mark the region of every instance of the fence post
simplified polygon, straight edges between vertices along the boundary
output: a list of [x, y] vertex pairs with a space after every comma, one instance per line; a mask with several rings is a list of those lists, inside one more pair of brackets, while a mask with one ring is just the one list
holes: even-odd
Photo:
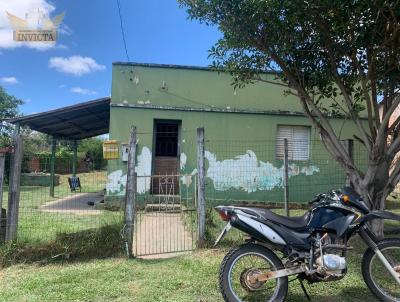
[[4, 182], [5, 164], [5, 153], [1, 152], [1, 149], [0, 152], [0, 212], [2, 209], [3, 194]]
[[53, 197], [55, 196], [54, 192], [55, 182], [55, 170], [56, 152], [56, 142], [55, 138], [52, 138], [51, 145], [51, 152], [50, 171], [50, 196]]
[[13, 139], [13, 151], [11, 155], [10, 167], [9, 184], [8, 209], [7, 217], [6, 236], [6, 241], [11, 241], [16, 239], [18, 223], [19, 202], [20, 192], [20, 182], [22, 161], [23, 149], [23, 143], [22, 138], [20, 134], [16, 134]]
[[[352, 159], [353, 161], [354, 155], [354, 141], [351, 139], [347, 139], [343, 141], [343, 143], [348, 154], [351, 160]], [[351, 186], [351, 182], [350, 179], [346, 173], [346, 180], [345, 185], [349, 187]]]
[[0, 242], [2, 242], [5, 240], [6, 224], [6, 219], [7, 221], [6, 214], [6, 210], [3, 211], [3, 205], [2, 207], [3, 197], [4, 184], [5, 166], [5, 162], [6, 152], [8, 151], [8, 147], [5, 151], [0, 150]]
[[198, 246], [200, 247], [204, 245], [205, 241], [205, 181], [205, 143], [204, 128], [197, 128], [197, 158], [198, 180], [198, 189], [197, 187], [198, 201]]
[[288, 160], [288, 141], [285, 137], [284, 142], [284, 175], [283, 179], [284, 189], [284, 200], [285, 214], [286, 216], [290, 216], [289, 209], [289, 188], [288, 181], [289, 177]]
[[134, 125], [131, 130], [130, 138], [129, 143], [129, 147], [127, 173], [126, 195], [125, 212], [125, 234], [126, 238], [127, 250], [128, 257], [133, 257], [133, 242], [134, 220], [134, 214], [136, 198], [136, 182], [137, 182], [135, 170], [136, 162], [136, 145], [137, 141], [136, 132], [136, 128]]

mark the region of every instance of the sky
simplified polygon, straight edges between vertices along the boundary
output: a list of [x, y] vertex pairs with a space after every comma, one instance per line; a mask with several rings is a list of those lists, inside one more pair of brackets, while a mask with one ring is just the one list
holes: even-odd
[[[117, 0], [104, 0], [88, 1], [66, 0], [53, 1], [47, 0], [0, 0], [0, 85], [9, 93], [26, 102], [19, 110], [24, 114], [30, 114], [111, 95], [111, 84], [112, 62], [127, 61], [122, 36], [118, 11]], [[120, 0], [122, 18], [129, 57], [131, 62], [192, 65], [199, 66], [208, 66], [211, 61], [207, 58], [208, 51], [221, 35], [217, 29], [188, 19], [186, 11], [174, 0]], [[36, 24], [38, 12], [53, 18], [65, 11], [65, 16], [58, 29], [59, 35], [56, 44], [46, 44], [39, 42], [28, 43], [13, 41], [13, 28], [7, 13]]]

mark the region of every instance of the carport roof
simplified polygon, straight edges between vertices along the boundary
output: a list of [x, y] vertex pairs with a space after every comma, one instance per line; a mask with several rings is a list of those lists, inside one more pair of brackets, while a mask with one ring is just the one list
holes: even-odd
[[18, 124], [22, 126], [28, 126], [30, 129], [53, 136], [53, 137], [61, 139], [78, 140], [108, 133], [109, 131], [110, 109], [111, 97], [105, 97], [103, 98], [89, 101], [40, 113], [33, 114], [10, 119], [7, 121], [13, 124]]

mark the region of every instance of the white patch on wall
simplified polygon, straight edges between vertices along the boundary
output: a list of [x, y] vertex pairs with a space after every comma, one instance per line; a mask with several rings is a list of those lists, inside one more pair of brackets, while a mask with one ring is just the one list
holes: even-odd
[[[138, 155], [137, 160], [138, 161], [137, 165], [135, 169], [136, 172], [138, 177], [137, 179], [137, 192], [141, 194], [142, 194], [149, 191], [150, 190], [151, 178], [151, 171], [152, 155], [150, 149], [147, 147], [143, 147], [140, 155]], [[146, 176], [144, 177], [139, 177], [140, 176]]]
[[125, 195], [125, 189], [127, 180], [127, 176], [125, 173], [124, 175], [122, 170], [118, 170], [113, 172], [108, 175], [108, 179], [106, 187], [108, 196], [109, 195], [114, 195], [121, 196]]
[[[231, 189], [236, 189], [245, 191], [249, 193], [255, 192], [259, 190], [271, 190], [277, 187], [283, 187], [283, 167], [279, 168], [268, 162], [259, 161], [255, 153], [251, 150], [247, 150], [246, 154], [236, 156], [235, 158], [218, 161], [215, 155], [208, 151], [205, 152], [205, 156], [209, 163], [209, 167], [207, 171], [206, 176], [213, 180], [214, 188], [220, 191], [225, 191]], [[316, 166], [305, 166], [300, 168], [297, 164], [289, 165], [289, 177], [295, 176], [301, 174], [308, 176], [319, 172], [319, 168]]]
[[186, 154], [185, 153], [181, 153], [180, 156], [180, 169], [183, 170], [184, 170], [185, 166], [186, 166], [187, 158]]
[[195, 169], [189, 174], [183, 175], [180, 180], [182, 184], [187, 186], [188, 187], [192, 184], [193, 180], [193, 176], [197, 174], [197, 169]]
[[133, 81], [137, 86], [139, 83], [139, 78], [136, 74], [133, 80]]
[[318, 167], [314, 166], [304, 166], [303, 168], [302, 166], [301, 173], [302, 173], [306, 175], [307, 176], [313, 175], [313, 174], [318, 172], [320, 171]]
[[[135, 168], [138, 177], [137, 180], [137, 192], [141, 194], [148, 192], [150, 190], [151, 178], [151, 169], [152, 157], [150, 149], [147, 147], [143, 147], [141, 153], [137, 158], [137, 165]], [[126, 187], [127, 179], [127, 175], [123, 174], [123, 170], [118, 170], [109, 174], [106, 188], [108, 195], [120, 196], [124, 196]]]

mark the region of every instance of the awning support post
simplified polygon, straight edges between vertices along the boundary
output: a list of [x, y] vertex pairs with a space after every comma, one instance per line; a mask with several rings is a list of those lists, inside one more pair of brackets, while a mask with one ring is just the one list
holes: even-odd
[[51, 153], [50, 170], [50, 174], [51, 172], [50, 179], [50, 196], [52, 197], [56, 196], [54, 195], [55, 177], [55, 166], [56, 148], [56, 140], [53, 136], [51, 143]]
[[77, 160], [78, 162], [77, 149], [78, 145], [77, 141], [74, 141], [73, 144], [73, 158], [72, 169], [72, 173], [73, 177], [76, 177], [77, 171]]

